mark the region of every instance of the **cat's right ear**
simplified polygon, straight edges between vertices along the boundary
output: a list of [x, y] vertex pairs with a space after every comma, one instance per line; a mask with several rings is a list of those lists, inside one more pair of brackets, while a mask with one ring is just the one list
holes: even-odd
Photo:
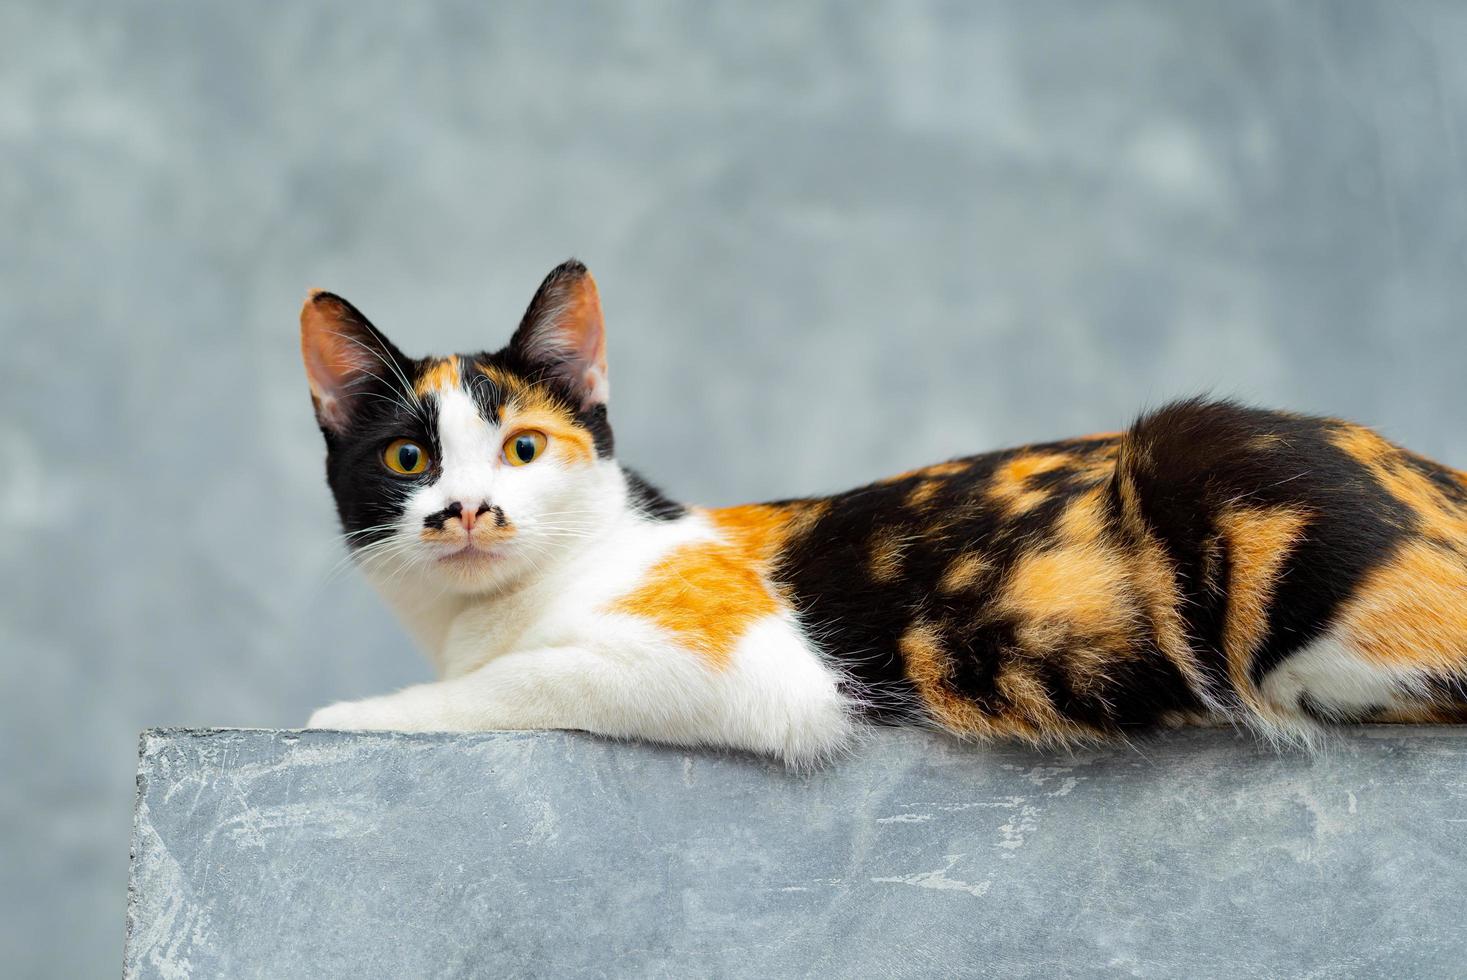
[[340, 296], [320, 290], [311, 290], [300, 313], [302, 354], [318, 423], [327, 431], [340, 434], [348, 428], [357, 405], [379, 379], [394, 388], [405, 376], [406, 358], [354, 307]]

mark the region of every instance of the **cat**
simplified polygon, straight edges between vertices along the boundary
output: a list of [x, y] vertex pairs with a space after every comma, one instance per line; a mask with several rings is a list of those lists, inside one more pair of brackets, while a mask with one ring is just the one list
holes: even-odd
[[902, 723], [1057, 746], [1195, 723], [1242, 723], [1272, 737], [1309, 741], [1330, 722], [1460, 722], [1467, 719], [1467, 475], [1406, 451], [1357, 424], [1201, 399], [1178, 401], [1142, 416], [1129, 429], [956, 459], [830, 496], [704, 510], [673, 501], [616, 460], [608, 410], [609, 381], [602, 311], [595, 282], [582, 264], [569, 260], [544, 279], [507, 346], [494, 353], [407, 358], [342, 297], [313, 291], [301, 311], [302, 351], [338, 514], [356, 561], [434, 664], [442, 680], [315, 711], [310, 728], [426, 730], [571, 729], [674, 744], [752, 750], [804, 767], [836, 756], [872, 723]]

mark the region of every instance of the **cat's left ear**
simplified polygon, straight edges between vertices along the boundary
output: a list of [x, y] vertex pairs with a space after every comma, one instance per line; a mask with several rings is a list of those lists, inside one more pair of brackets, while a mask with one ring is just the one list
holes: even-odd
[[539, 287], [510, 343], [510, 348], [568, 385], [581, 399], [581, 410], [606, 404], [609, 394], [604, 323], [595, 281], [582, 263], [572, 259], [555, 268]]

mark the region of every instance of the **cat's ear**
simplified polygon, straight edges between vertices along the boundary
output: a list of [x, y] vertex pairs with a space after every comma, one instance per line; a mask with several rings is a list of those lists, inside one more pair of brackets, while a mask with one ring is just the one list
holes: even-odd
[[317, 418], [323, 429], [340, 434], [348, 428], [356, 406], [379, 379], [392, 389], [405, 384], [407, 360], [356, 308], [339, 296], [320, 290], [312, 290], [302, 308], [300, 316], [302, 354]]
[[582, 410], [605, 404], [609, 394], [604, 323], [595, 281], [582, 263], [572, 259], [554, 269], [539, 287], [510, 343], [510, 348], [564, 382], [580, 397]]

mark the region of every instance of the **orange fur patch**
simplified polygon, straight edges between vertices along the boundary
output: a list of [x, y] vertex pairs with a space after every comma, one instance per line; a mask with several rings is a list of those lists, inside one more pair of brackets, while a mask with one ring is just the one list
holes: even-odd
[[988, 496], [997, 503], [1011, 516], [1021, 515], [1049, 498], [1049, 493], [1043, 489], [1031, 488], [1028, 484], [1029, 478], [1072, 464], [1075, 459], [1067, 453], [1025, 453], [1015, 457], [997, 469], [988, 490]]
[[906, 532], [900, 526], [892, 526], [877, 532], [873, 535], [870, 552], [868, 557], [870, 574], [876, 582], [892, 582], [901, 575], [903, 555], [908, 544]]
[[909, 491], [905, 500], [906, 506], [919, 510], [925, 509], [944, 485], [944, 481], [939, 479], [924, 479]]
[[1241, 507], [1225, 511], [1218, 519], [1219, 529], [1228, 546], [1230, 573], [1223, 641], [1230, 676], [1237, 691], [1251, 702], [1249, 672], [1252, 658], [1267, 631], [1269, 607], [1276, 588], [1278, 571], [1301, 538], [1308, 519], [1302, 511], [1289, 508], [1264, 509]]
[[[1389, 563], [1370, 574], [1339, 619], [1347, 642], [1365, 658], [1378, 664], [1460, 674], [1467, 666], [1467, 559], [1462, 558], [1461, 545], [1467, 541], [1467, 512], [1416, 467], [1412, 456], [1368, 428], [1346, 425], [1331, 438], [1335, 445], [1359, 461], [1390, 494], [1411, 510], [1420, 522], [1423, 537], [1404, 545]], [[1453, 471], [1453, 478], [1467, 483], [1467, 475]]]
[[907, 674], [936, 723], [958, 734], [986, 737], [1023, 737], [1035, 742], [1072, 740], [1082, 734], [1055, 711], [1038, 679], [1017, 663], [1006, 667], [996, 680], [996, 688], [1012, 707], [999, 714], [991, 714], [950, 687], [951, 661], [940, 634], [932, 625], [918, 622], [905, 631], [897, 642]]
[[1369, 661], [1396, 667], [1407, 666], [1460, 675], [1467, 666], [1467, 566], [1461, 556], [1419, 539], [1403, 546], [1390, 563], [1370, 574], [1341, 616], [1342, 633], [1353, 648]]
[[969, 460], [957, 459], [906, 471], [877, 481], [878, 485], [888, 485], [916, 477], [939, 478], [955, 475], [969, 469], [972, 464]]
[[681, 547], [654, 566], [638, 589], [612, 603], [610, 611], [644, 618], [674, 634], [679, 641], [704, 657], [716, 670], [728, 667], [735, 646], [751, 625], [761, 618], [777, 613], [780, 608], [754, 561], [731, 545], [718, 542], [697, 542]]
[[1125, 560], [1122, 555], [1097, 545], [1088, 543], [1029, 552], [1020, 558], [1011, 571], [1000, 601], [1001, 607], [1024, 618], [1036, 626], [1068, 625], [1092, 636], [1115, 632], [1131, 625], [1134, 615]]
[[801, 500], [780, 504], [754, 504], [712, 509], [701, 511], [732, 545], [766, 569], [791, 537], [804, 532], [827, 511], [830, 505], [828, 500]]
[[1049, 472], [1072, 463], [1073, 459], [1069, 454], [1059, 453], [1048, 453], [1040, 454], [1026, 453], [1013, 458], [998, 469], [998, 476], [1008, 482], [1021, 483], [1033, 476]]
[[[483, 515], [478, 519], [470, 532], [470, 536], [474, 543], [482, 547], [510, 539], [517, 533], [517, 529], [511, 524], [500, 527], [491, 519], [486, 519], [489, 515]], [[462, 523], [457, 517], [447, 519], [443, 528], [437, 529], [426, 526], [418, 533], [422, 541], [452, 544], [459, 543]]]
[[414, 388], [416, 394], [422, 396], [434, 391], [456, 387], [461, 383], [460, 362], [458, 356], [450, 356], [434, 362], [422, 371], [415, 383]]
[[1286, 447], [1288, 443], [1283, 436], [1276, 433], [1265, 433], [1251, 438], [1248, 443], [1248, 448], [1254, 451], [1267, 452]]
[[479, 371], [504, 393], [504, 404], [500, 422], [501, 428], [507, 438], [522, 430], [538, 430], [547, 436], [547, 452], [569, 463], [591, 463], [595, 458], [595, 442], [590, 432], [576, 423], [574, 411], [541, 389], [530, 384], [520, 377], [491, 366], [481, 366]]
[[787, 541], [810, 527], [830, 507], [827, 500], [814, 500], [772, 504], [755, 504], [699, 511], [720, 534], [723, 540], [689, 543], [656, 564], [637, 590], [611, 604], [610, 611], [643, 617], [672, 632], [716, 668], [727, 667], [738, 640], [758, 619], [780, 612], [786, 605], [768, 579], [769, 570]]
[[1133, 557], [1132, 582], [1140, 602], [1152, 622], [1158, 647], [1184, 677], [1193, 691], [1205, 691], [1207, 682], [1188, 637], [1182, 611], [1182, 600], [1174, 567], [1160, 543], [1148, 533], [1141, 539]]
[[523, 393], [531, 387], [528, 382], [516, 375], [498, 368], [491, 365], [478, 365], [479, 373], [502, 391], [507, 399], [518, 393]]
[[1080, 494], [1070, 501], [1058, 519], [1058, 529], [1062, 538], [1074, 542], [1092, 542], [1098, 540], [1105, 530], [1104, 487], [1096, 487]]
[[950, 663], [939, 633], [931, 625], [918, 623], [906, 630], [897, 641], [907, 675], [936, 721], [953, 731], [987, 735], [1001, 735], [1009, 733], [976, 705], [952, 691], [949, 685]]
[[[1121, 504], [1119, 519], [1121, 533], [1131, 542], [1131, 581], [1139, 603], [1149, 616], [1154, 628], [1158, 647], [1188, 681], [1193, 691], [1204, 691], [1207, 686], [1206, 678], [1187, 634], [1181, 607], [1182, 598], [1175, 568], [1160, 542], [1147, 525], [1141, 514], [1139, 498], [1134, 481], [1126, 470], [1121, 470], [1116, 486]], [[1108, 455], [1107, 463], [1113, 472], [1121, 451], [1120, 443]]]
[[991, 569], [991, 562], [980, 553], [970, 552], [957, 558], [947, 567], [939, 584], [939, 591], [949, 594], [961, 592], [969, 588]]
[[[1348, 453], [1368, 469], [1392, 496], [1415, 512], [1421, 520], [1425, 533], [1441, 542], [1467, 542], [1467, 513], [1447, 497], [1440, 488], [1410, 464], [1411, 456], [1371, 430], [1360, 427], [1349, 427], [1331, 438], [1335, 445]], [[1467, 483], [1467, 474], [1453, 473], [1457, 480]]]
[[502, 430], [509, 439], [519, 432], [529, 430], [540, 431], [547, 436], [546, 452], [569, 463], [591, 463], [595, 457], [594, 439], [589, 431], [568, 421], [563, 413], [543, 410], [521, 411], [511, 407], [504, 412]]

